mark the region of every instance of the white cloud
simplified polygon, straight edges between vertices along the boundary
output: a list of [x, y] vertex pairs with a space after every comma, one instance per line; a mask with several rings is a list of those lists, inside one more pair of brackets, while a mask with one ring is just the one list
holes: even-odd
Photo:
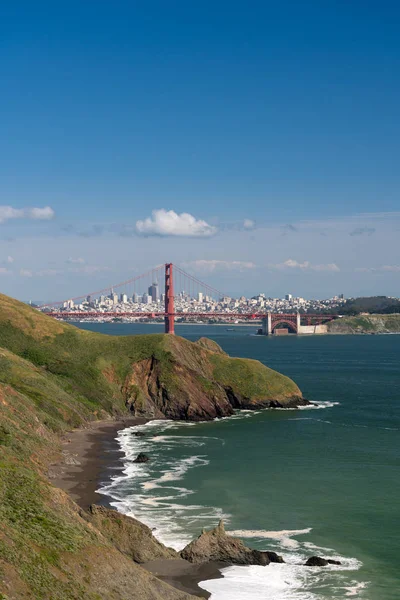
[[106, 266], [99, 266], [85, 265], [87, 266], [70, 268], [67, 270], [71, 273], [73, 273], [80, 274], [81, 273], [90, 275], [111, 270], [111, 268]]
[[79, 257], [77, 258], [69, 257], [67, 261], [70, 264], [84, 264], [85, 262], [85, 260], [83, 258]]
[[23, 277], [32, 277], [33, 275], [32, 271], [27, 269], [20, 269], [19, 274]]
[[3, 223], [9, 220], [14, 219], [20, 219], [25, 218], [35, 220], [47, 220], [51, 219], [55, 216], [55, 212], [51, 207], [47, 206], [42, 208], [38, 207], [17, 209], [7, 205], [0, 205], [0, 223]]
[[267, 265], [271, 268], [283, 270], [286, 269], [297, 269], [305, 271], [322, 271], [339, 272], [340, 268], [334, 263], [322, 264], [313, 264], [309, 261], [299, 262], [293, 259], [289, 259], [282, 263], [274, 264]]
[[164, 209], [152, 210], [152, 216], [136, 222], [136, 230], [139, 234], [144, 235], [174, 236], [189, 237], [209, 237], [218, 232], [217, 228], [209, 224], [203, 220], [197, 219], [192, 215], [188, 213], [184, 213], [178, 214], [172, 210], [168, 211]]
[[24, 210], [22, 209], [16, 209], [10, 206], [0, 206], [0, 223], [4, 223], [6, 221], [11, 219], [22, 218], [24, 217]]
[[62, 273], [62, 271], [55, 269], [43, 269], [36, 272], [35, 271], [35, 275], [40, 276], [46, 277], [50, 276], [54, 276], [58, 275]]
[[6, 262], [10, 264], [14, 262], [14, 258], [11, 256], [7, 256]]
[[207, 273], [211, 273], [217, 270], [242, 271], [256, 268], [256, 266], [253, 262], [241, 261], [210, 260], [197, 260], [184, 263], [183, 262], [183, 266], [188, 267], [200, 272]]
[[7, 275], [11, 273], [8, 269], [4, 267], [0, 267], [0, 275]]
[[250, 219], [244, 219], [243, 224], [243, 228], [247, 230], [250, 230], [255, 228], [255, 221], [254, 221]]
[[54, 210], [51, 207], [47, 206], [46, 207], [40, 208], [35, 207], [30, 209], [25, 209], [25, 216], [31, 219], [38, 220], [50, 220], [54, 218], [55, 214]]
[[376, 267], [369, 267], [356, 268], [355, 271], [360, 272], [389, 272], [400, 273], [400, 265], [382, 265], [384, 266]]

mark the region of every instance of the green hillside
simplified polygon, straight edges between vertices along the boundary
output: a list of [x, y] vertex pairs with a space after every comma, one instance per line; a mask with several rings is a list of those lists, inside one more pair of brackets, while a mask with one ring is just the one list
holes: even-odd
[[361, 314], [361, 315], [342, 317], [344, 318], [337, 319], [328, 324], [328, 329], [330, 333], [345, 334], [369, 334], [392, 333], [400, 333], [400, 314]]
[[145, 571], [137, 564], [119, 551], [96, 524], [91, 523], [74, 502], [63, 492], [52, 485], [47, 476], [49, 466], [61, 458], [61, 435], [68, 430], [94, 420], [132, 413], [190, 419], [211, 418], [217, 415], [230, 414], [235, 406], [269, 406], [272, 401], [288, 406], [302, 403], [301, 393], [292, 381], [254, 361], [229, 358], [215, 343], [204, 339], [195, 344], [174, 336], [157, 335], [114, 337], [84, 331], [56, 321], [19, 302], [0, 294], [0, 521], [0, 599], [5, 600], [109, 600], [138, 599], [188, 600], [189, 596], [170, 587]]

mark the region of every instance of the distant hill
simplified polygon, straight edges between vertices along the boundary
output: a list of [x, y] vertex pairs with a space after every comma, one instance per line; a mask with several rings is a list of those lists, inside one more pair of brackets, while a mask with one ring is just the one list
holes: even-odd
[[349, 316], [345, 316], [328, 323], [328, 330], [330, 333], [343, 334], [371, 334], [394, 333], [400, 333], [400, 314], [358, 314], [360, 315]]
[[371, 297], [361, 297], [347, 300], [342, 306], [327, 312], [331, 312], [335, 314], [350, 315], [356, 315], [361, 313], [382, 314], [387, 314], [400, 313], [400, 300], [394, 298], [383, 296], [375, 296]]

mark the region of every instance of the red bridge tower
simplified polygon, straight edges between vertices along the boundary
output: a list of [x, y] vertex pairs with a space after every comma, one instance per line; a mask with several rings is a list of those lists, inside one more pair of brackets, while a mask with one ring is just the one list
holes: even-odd
[[173, 264], [168, 262], [165, 266], [165, 333], [173, 334], [175, 333], [174, 328], [175, 311], [174, 304], [174, 297], [173, 274]]

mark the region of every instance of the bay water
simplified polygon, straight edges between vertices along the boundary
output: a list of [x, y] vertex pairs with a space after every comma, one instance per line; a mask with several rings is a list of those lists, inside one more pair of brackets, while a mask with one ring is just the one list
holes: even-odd
[[[206, 423], [184, 423], [159, 420], [119, 432], [119, 442], [125, 453], [124, 471], [103, 485], [102, 493], [110, 497], [114, 507], [139, 519], [155, 529], [154, 534], [165, 543], [179, 550], [204, 528], [212, 528], [222, 517], [228, 530], [254, 548], [274, 550], [283, 556], [285, 564], [224, 568], [224, 578], [200, 583], [212, 594], [212, 600], [339, 600], [352, 597], [368, 600], [399, 600], [400, 591], [400, 335], [350, 336], [266, 337], [254, 335], [255, 326], [234, 327], [177, 325], [177, 334], [192, 340], [205, 336], [217, 341], [230, 355], [256, 359], [294, 379], [306, 398], [316, 403], [317, 407], [292, 410], [239, 411], [235, 416]], [[161, 325], [80, 323], [79, 327], [105, 333], [123, 335], [163, 331]], [[342, 565], [319, 568], [302, 566], [312, 554], [341, 560]], [[141, 451], [151, 456], [151, 462], [139, 465], [132, 462]], [[145, 437], [134, 436], [139, 429], [145, 432]]]

